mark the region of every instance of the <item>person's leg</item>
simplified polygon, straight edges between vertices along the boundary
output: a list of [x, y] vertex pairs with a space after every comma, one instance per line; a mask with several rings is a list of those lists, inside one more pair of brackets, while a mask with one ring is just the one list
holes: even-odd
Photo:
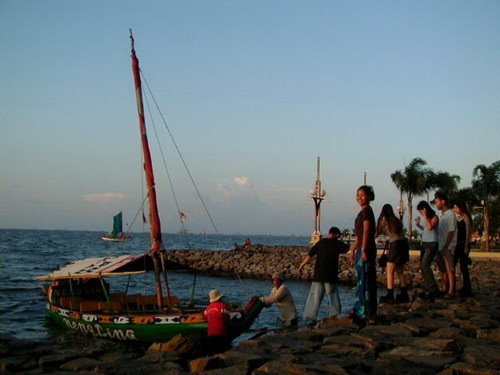
[[447, 295], [451, 297], [456, 295], [456, 286], [455, 267], [455, 263], [453, 254], [448, 250], [444, 250], [446, 251], [443, 251], [443, 255], [445, 262], [447, 274], [448, 279], [449, 287]]
[[404, 271], [405, 266], [403, 265], [397, 265], [396, 268], [396, 272], [398, 275], [400, 282], [400, 292], [401, 293], [396, 296], [396, 302], [399, 303], [405, 303], [409, 302], [409, 297], [407, 292], [408, 288], [408, 283], [405, 276]]
[[364, 263], [361, 258], [361, 247], [356, 250], [354, 262], [357, 275], [356, 296], [355, 302], [353, 308], [353, 312], [354, 316], [358, 318], [362, 318], [366, 313], [366, 283], [365, 268]]
[[405, 264], [397, 264], [395, 270], [398, 276], [398, 277], [400, 284], [400, 288], [407, 288], [408, 284], [408, 281], [405, 275]]
[[376, 267], [375, 262], [369, 261], [365, 263], [366, 265], [366, 315], [368, 319], [369, 324], [373, 323], [377, 315], [377, 282]]
[[455, 261], [455, 265], [458, 263], [460, 267], [460, 271], [462, 276], [462, 288], [458, 291], [461, 296], [467, 297], [472, 295], [472, 291], [468, 266], [468, 262], [469, 260], [468, 255], [465, 254], [465, 243], [461, 243], [456, 246], [454, 257]]
[[304, 314], [304, 320], [305, 324], [311, 324], [315, 322], [318, 314], [320, 304], [322, 299], [324, 295], [324, 291], [323, 284], [318, 282], [312, 282], [308, 296], [306, 302]]
[[394, 290], [394, 276], [396, 265], [395, 263], [389, 262], [387, 264], [387, 289], [390, 290]]
[[436, 255], [436, 261], [441, 277], [441, 283], [440, 292], [445, 293], [445, 294], [448, 292], [449, 288], [449, 282], [448, 278], [447, 269], [443, 253], [438, 251]]
[[387, 279], [387, 294], [384, 296], [380, 297], [380, 302], [383, 303], [393, 303], [394, 301], [394, 274], [396, 266], [396, 264], [392, 262], [388, 262], [387, 265], [386, 275]]
[[460, 294], [461, 296], [466, 297], [472, 296], [472, 290], [470, 278], [470, 275], [468, 267], [468, 256], [464, 255], [460, 260], [460, 268], [462, 276], [463, 281], [463, 285]]
[[324, 283], [324, 286], [326, 294], [327, 295], [329, 300], [330, 314], [331, 317], [335, 317], [339, 315], [341, 311], [341, 304], [339, 296], [337, 284], [335, 283]]
[[421, 265], [421, 270], [424, 280], [424, 287], [428, 293], [436, 293], [439, 289], [436, 282], [433, 271], [432, 272], [431, 264], [436, 255], [437, 249], [437, 243], [423, 243], [423, 255]]

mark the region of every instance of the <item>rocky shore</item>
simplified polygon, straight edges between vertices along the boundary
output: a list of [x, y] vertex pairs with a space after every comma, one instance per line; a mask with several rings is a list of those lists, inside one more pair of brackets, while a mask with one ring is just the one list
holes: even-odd
[[[62, 335], [53, 342], [37, 342], [4, 337], [0, 338], [0, 374], [137, 374], [188, 374], [192, 373], [217, 374], [383, 374], [500, 374], [500, 259], [474, 259], [471, 269], [475, 297], [463, 299], [427, 301], [417, 297], [421, 281], [417, 258], [413, 257], [408, 268], [412, 279], [411, 302], [397, 305], [380, 305], [377, 325], [358, 326], [345, 317], [324, 319], [314, 327], [300, 327], [294, 330], [269, 333], [242, 342], [229, 351], [213, 356], [206, 356], [196, 340], [177, 337], [166, 343], [153, 344], [149, 347], [133, 347], [111, 342]], [[191, 250], [170, 252], [171, 266], [219, 275], [268, 278], [273, 271], [283, 271], [287, 278], [311, 277], [311, 270], [299, 276], [297, 268], [307, 249], [299, 247], [263, 247], [257, 246], [246, 250], [213, 252]], [[341, 280], [350, 284], [355, 277], [347, 259], [343, 258], [341, 265]], [[380, 271], [379, 282], [385, 284], [385, 275]]]

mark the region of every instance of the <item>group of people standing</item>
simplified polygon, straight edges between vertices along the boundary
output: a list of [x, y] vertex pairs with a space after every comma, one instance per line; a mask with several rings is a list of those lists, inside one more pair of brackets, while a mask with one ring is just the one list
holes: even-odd
[[[405, 235], [402, 222], [395, 214], [391, 205], [385, 203], [376, 224], [370, 204], [374, 199], [373, 187], [362, 185], [357, 192], [356, 199], [361, 208], [355, 222], [356, 241], [351, 247], [351, 254], [357, 273], [357, 286], [356, 299], [353, 309], [349, 314], [353, 319], [362, 320], [370, 324], [375, 322], [377, 306], [376, 267], [376, 249], [375, 238], [383, 233], [389, 236], [389, 250], [387, 256], [387, 294], [379, 298], [381, 303], [402, 303], [409, 302], [408, 287], [409, 283], [404, 272], [405, 266], [409, 259], [409, 242]], [[431, 299], [441, 296], [447, 299], [455, 298], [457, 294], [463, 297], [473, 296], [468, 266], [470, 262], [469, 254], [470, 250], [471, 216], [464, 203], [457, 201], [453, 202], [453, 212], [447, 195], [441, 192], [436, 192], [433, 202], [442, 215], [437, 215], [428, 202], [422, 200], [416, 207], [423, 219], [417, 216], [416, 225], [422, 232], [421, 270], [424, 280], [424, 293], [420, 296]], [[437, 284], [431, 265], [435, 258], [441, 276], [441, 288]], [[455, 269], [459, 263], [463, 282], [462, 288], [457, 291]], [[400, 278], [400, 293], [394, 297], [395, 273]]]
[[[440, 218], [427, 202], [422, 201], [416, 206], [423, 219], [417, 218], [416, 223], [418, 228], [422, 230], [422, 242], [421, 269], [424, 280], [424, 286], [425, 290], [424, 297], [433, 298], [441, 295], [445, 298], [454, 298], [457, 294], [462, 297], [472, 297], [472, 289], [468, 266], [470, 262], [470, 239], [472, 220], [471, 216], [465, 204], [459, 201], [453, 202], [453, 210], [446, 195], [439, 192], [435, 194], [434, 204], [437, 210], [441, 211]], [[438, 286], [430, 265], [435, 258], [441, 276], [442, 286]], [[458, 263], [463, 281], [463, 287], [457, 291], [455, 270]]]
[[[315, 323], [322, 299], [326, 296], [329, 302], [329, 316], [338, 316], [341, 312], [341, 306], [338, 290], [339, 255], [350, 251], [350, 257], [357, 274], [356, 295], [354, 305], [348, 316], [356, 321], [371, 324], [375, 323], [378, 303], [406, 303], [410, 301], [408, 291], [409, 281], [405, 274], [405, 266], [409, 261], [409, 242], [405, 234], [403, 223], [395, 214], [391, 204], [384, 204], [377, 221], [370, 204], [375, 198], [372, 186], [363, 185], [356, 191], [356, 200], [361, 208], [355, 220], [354, 228], [356, 239], [350, 247], [340, 240], [341, 232], [337, 227], [330, 228], [327, 238], [323, 238], [313, 246], [299, 266], [299, 273], [315, 258], [314, 273], [304, 312], [304, 321], [306, 325]], [[458, 201], [454, 202], [452, 211], [447, 195], [437, 192], [433, 201], [436, 208], [442, 215], [437, 215], [428, 202], [422, 201], [418, 204], [417, 209], [421, 216], [415, 220], [418, 228], [422, 231], [421, 270], [424, 281], [424, 292], [420, 297], [432, 299], [439, 296], [449, 299], [456, 296], [467, 297], [472, 296], [472, 291], [468, 266], [470, 262], [469, 254], [470, 250], [469, 241], [471, 230], [471, 216], [465, 205]], [[284, 283], [282, 275], [276, 274], [272, 276], [274, 287], [269, 297], [263, 297], [262, 301], [268, 304], [276, 303], [282, 311], [281, 326], [288, 326], [296, 324], [297, 320], [296, 310], [290, 292]], [[377, 278], [376, 267], [377, 249], [375, 238], [383, 234], [387, 235], [389, 244], [386, 269], [387, 293], [377, 300]], [[435, 259], [441, 275], [441, 288], [437, 284], [431, 265]], [[463, 282], [462, 288], [457, 291], [455, 269], [459, 263]], [[395, 279], [397, 275], [401, 290], [395, 295]]]
[[[356, 191], [356, 200], [361, 208], [354, 222], [356, 241], [350, 246], [341, 240], [341, 230], [336, 227], [330, 228], [327, 237], [321, 239], [313, 245], [299, 266], [299, 273], [315, 258], [314, 273], [309, 293], [305, 304], [304, 321], [307, 326], [315, 323], [322, 300], [326, 296], [329, 302], [329, 315], [335, 317], [341, 314], [341, 305], [338, 288], [339, 255], [350, 251], [350, 258], [356, 271], [357, 277], [355, 302], [352, 309], [347, 315], [356, 322], [366, 324], [374, 324], [376, 320], [378, 303], [405, 303], [410, 301], [408, 293], [409, 282], [405, 275], [404, 269], [409, 260], [409, 245], [401, 220], [395, 214], [391, 204], [384, 204], [377, 222], [370, 203], [375, 199], [373, 188], [364, 184]], [[468, 267], [470, 263], [469, 254], [470, 250], [469, 241], [471, 230], [471, 216], [463, 202], [454, 202], [452, 211], [447, 195], [437, 191], [433, 203], [441, 213], [439, 217], [427, 201], [418, 202], [417, 209], [421, 216], [416, 218], [416, 225], [422, 232], [421, 270], [425, 292], [420, 297], [432, 299], [439, 296], [449, 299], [458, 295], [468, 297], [472, 295], [472, 291]], [[282, 274], [276, 272], [272, 277], [273, 287], [269, 296], [261, 297], [261, 301], [269, 306], [275, 304], [280, 310], [279, 327], [291, 327], [297, 325], [297, 311], [290, 291], [285, 284]], [[377, 276], [376, 269], [377, 249], [375, 238], [384, 233], [389, 237], [386, 272], [387, 282], [387, 294], [377, 299]], [[216, 306], [217, 315], [224, 315], [224, 307], [218, 305], [221, 294], [217, 291], [211, 291], [210, 299]], [[459, 263], [463, 281], [463, 286], [457, 293], [455, 269]], [[441, 276], [441, 288], [437, 284], [431, 265], [435, 258]], [[401, 293], [394, 295], [396, 274], [399, 279]], [[210, 305], [206, 312], [209, 323], [209, 336], [212, 309]], [[216, 325], [216, 331], [222, 334], [223, 329]]]

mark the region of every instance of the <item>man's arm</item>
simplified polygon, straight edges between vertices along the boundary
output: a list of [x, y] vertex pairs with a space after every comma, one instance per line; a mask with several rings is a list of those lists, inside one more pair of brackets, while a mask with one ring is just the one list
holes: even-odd
[[300, 265], [298, 271], [299, 269], [299, 273], [302, 272], [303, 267], [307, 264], [312, 260], [312, 257], [309, 255], [307, 255], [304, 259]]

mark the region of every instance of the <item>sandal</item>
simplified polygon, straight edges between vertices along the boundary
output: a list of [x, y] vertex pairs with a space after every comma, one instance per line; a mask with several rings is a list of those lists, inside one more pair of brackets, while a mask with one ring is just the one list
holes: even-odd
[[447, 299], [453, 299], [457, 296], [454, 294], [453, 294], [448, 293], [442, 298]]

